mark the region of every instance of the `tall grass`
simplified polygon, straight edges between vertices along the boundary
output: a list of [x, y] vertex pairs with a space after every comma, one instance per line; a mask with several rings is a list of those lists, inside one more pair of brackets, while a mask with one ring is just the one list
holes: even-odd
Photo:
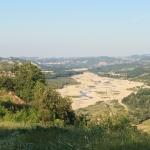
[[148, 134], [138, 131], [134, 128], [133, 127], [117, 130], [106, 130], [100, 127], [96, 126], [90, 129], [77, 128], [73, 126], [68, 126], [59, 128], [57, 127], [46, 125], [26, 125], [20, 124], [20, 126], [16, 125], [17, 126], [12, 129], [8, 128], [8, 126], [5, 127], [3, 123], [3, 125], [0, 129], [0, 150], [55, 150], [138, 150], [136, 149], [145, 150], [149, 150], [150, 148], [150, 137]]

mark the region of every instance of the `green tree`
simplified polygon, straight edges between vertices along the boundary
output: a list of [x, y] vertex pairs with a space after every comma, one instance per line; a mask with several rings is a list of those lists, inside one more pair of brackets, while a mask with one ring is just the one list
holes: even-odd
[[12, 71], [14, 75], [13, 82], [14, 80], [14, 90], [17, 94], [17, 95], [23, 99], [28, 103], [32, 101], [34, 96], [33, 90], [35, 85], [36, 85], [37, 82], [39, 82], [43, 84], [46, 84], [45, 76], [38, 67], [34, 65], [30, 62], [26, 62], [21, 65], [20, 65], [17, 63], [14, 64], [11, 69], [12, 69]]
[[6, 88], [4, 89], [9, 90], [13, 91], [14, 85], [13, 81], [11, 77], [2, 75], [1, 77], [0, 75], [0, 88]]
[[12, 78], [13, 75], [10, 69], [10, 66], [5, 65], [7, 64], [2, 63], [1, 65], [0, 78], [0, 88], [5, 88], [7, 90], [11, 90], [12, 91], [14, 86]]
[[54, 121], [55, 119], [59, 119], [64, 120], [65, 123], [72, 123], [74, 122], [75, 114], [73, 110], [71, 105], [72, 103], [70, 98], [68, 97], [62, 97], [59, 92], [52, 88], [48, 88], [46, 87], [42, 84], [38, 83], [35, 88], [34, 99], [32, 106], [38, 111], [40, 116], [41, 120], [46, 121]]

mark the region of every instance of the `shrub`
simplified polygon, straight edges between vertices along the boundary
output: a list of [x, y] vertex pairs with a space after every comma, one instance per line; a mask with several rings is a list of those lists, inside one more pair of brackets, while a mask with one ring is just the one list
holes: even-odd
[[108, 130], [112, 130], [112, 129], [114, 130], [123, 129], [130, 126], [130, 122], [127, 116], [120, 114], [121, 115], [115, 114], [114, 114], [111, 112], [105, 112], [105, 113], [97, 115], [92, 118], [91, 119], [87, 124], [88, 127], [92, 127], [96, 125], [96, 126], [100, 126], [100, 127]]

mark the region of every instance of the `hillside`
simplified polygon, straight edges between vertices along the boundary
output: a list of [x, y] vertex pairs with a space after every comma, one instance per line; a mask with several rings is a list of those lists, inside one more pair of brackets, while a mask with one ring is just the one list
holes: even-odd
[[150, 90], [149, 88], [145, 89], [147, 88], [143, 89], [141, 89], [136, 92], [138, 93], [132, 93], [128, 96], [124, 98], [123, 98], [122, 102], [129, 108], [129, 112], [128, 112], [130, 115], [132, 119], [135, 124], [138, 124], [150, 118]]
[[10, 91], [7, 91], [3, 89], [4, 90], [0, 90], [0, 100], [3, 101], [1, 100], [5, 101], [9, 101], [9, 99], [12, 103], [17, 104], [27, 104], [25, 102], [14, 93]]
[[[1, 69], [1, 65], [5, 65], [10, 66], [16, 62], [20, 63], [21, 64], [26, 62], [28, 61], [20, 58], [13, 57], [5, 58], [0, 57], [0, 67]], [[39, 66], [34, 62], [31, 63], [36, 64], [34, 65]]]
[[[71, 97], [62, 96], [56, 89], [50, 88], [46, 81], [45, 74], [35, 65], [30, 62], [25, 62], [25, 63], [6, 66], [6, 71], [8, 66], [12, 74], [11, 76], [5, 72], [5, 74], [0, 76], [0, 145], [0, 149], [4, 150], [11, 149], [30, 149], [32, 150], [37, 149], [41, 150], [45, 149], [61, 149], [68, 150], [72, 149], [101, 150], [107, 149], [118, 150], [126, 150], [130, 149], [135, 150], [139, 149], [146, 150], [150, 149], [149, 139], [150, 141], [150, 135], [139, 130], [134, 126], [132, 126], [132, 120], [129, 119], [134, 112], [130, 114], [130, 109], [136, 110], [135, 104], [138, 108], [138, 112], [142, 112], [143, 108], [146, 108], [146, 116], [149, 112], [148, 101], [149, 97], [148, 90], [143, 89], [143, 92], [139, 91], [134, 96], [137, 99], [132, 99], [130, 104], [125, 103], [129, 109], [127, 112], [118, 102], [118, 100], [104, 101], [97, 102], [97, 103], [87, 107], [78, 109], [75, 112], [72, 108], [72, 102]], [[142, 107], [140, 100], [143, 100], [143, 96], [146, 102]], [[102, 95], [103, 94], [107, 94], [100, 91], [94, 94]], [[120, 94], [118, 91], [113, 91], [114, 96]], [[124, 99], [130, 99], [132, 98], [133, 93]], [[88, 83], [97, 82], [98, 77]], [[108, 87], [112, 80], [109, 82], [104, 82]], [[92, 84], [89, 84], [89, 88], [94, 88]], [[79, 74], [75, 76], [82, 76], [85, 74]], [[138, 102], [132, 104], [133, 100]], [[102, 81], [97, 83], [102, 85]], [[79, 98], [78, 96], [73, 98]], [[135, 89], [139, 90], [139, 88]]]
[[31, 61], [35, 62], [44, 67], [44, 66], [51, 67], [56, 67], [73, 68], [82, 68], [97, 67], [113, 65], [122, 64], [126, 64], [136, 62], [146, 62], [150, 61], [150, 55], [148, 54], [144, 54], [146, 55], [134, 55], [130, 56], [114, 57], [103, 56], [95, 57], [68, 57], [52, 58], [48, 58], [30, 57], [19, 57], [27, 61]]

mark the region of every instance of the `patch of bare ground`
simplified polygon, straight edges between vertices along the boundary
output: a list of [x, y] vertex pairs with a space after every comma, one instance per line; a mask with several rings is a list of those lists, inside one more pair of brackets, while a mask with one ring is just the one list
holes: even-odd
[[118, 103], [123, 106], [126, 111], [128, 111], [129, 110], [127, 106], [123, 103], [122, 104], [122, 99], [120, 99], [119, 98]]
[[110, 101], [115, 99], [126, 109], [124, 110], [128, 110], [127, 106], [126, 105], [122, 103], [122, 99], [127, 96], [131, 94], [134, 91], [130, 90], [127, 90], [135, 87], [139, 87], [143, 86], [143, 83], [139, 82], [127, 81], [129, 80], [114, 79], [105, 77], [101, 77], [95, 74], [89, 72], [85, 72], [82, 74], [71, 77], [82, 84], [77, 85], [79, 86], [75, 85], [66, 86], [62, 89], [57, 90], [60, 92], [62, 96], [71, 96], [75, 98], [72, 98], [73, 103], [72, 105], [73, 109], [77, 109], [83, 107], [87, 107], [85, 106], [91, 105], [99, 101]]
[[135, 126], [137, 126], [137, 129], [142, 130], [144, 132], [146, 132], [150, 134], [150, 119], [146, 120], [139, 124]]
[[137, 124], [137, 129], [140, 130], [142, 130], [144, 132], [150, 133], [150, 126], [139, 124], [138, 126]]
[[12, 101], [14, 104], [18, 104], [25, 105], [26, 104], [25, 101], [24, 101], [21, 99], [16, 95], [14, 95], [16, 94], [10, 91], [9, 92], [2, 90], [4, 91], [1, 91], [0, 95], [0, 99], [4, 101], [8, 100], [8, 99]]

